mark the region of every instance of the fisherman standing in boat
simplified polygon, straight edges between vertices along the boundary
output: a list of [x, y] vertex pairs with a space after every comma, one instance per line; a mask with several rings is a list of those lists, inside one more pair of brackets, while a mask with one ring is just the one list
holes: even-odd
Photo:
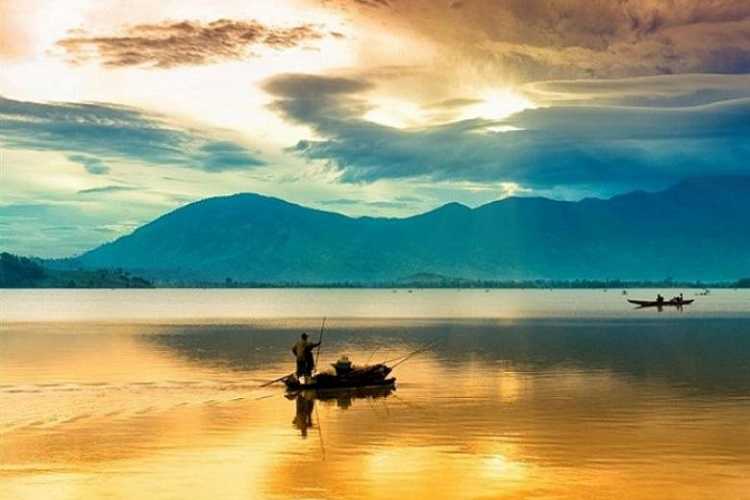
[[307, 333], [302, 333], [300, 340], [293, 346], [292, 351], [296, 357], [296, 375], [301, 382], [304, 376], [304, 383], [309, 383], [309, 380], [315, 367], [315, 362], [312, 352], [314, 348], [319, 346], [321, 342], [315, 343], [309, 342]]

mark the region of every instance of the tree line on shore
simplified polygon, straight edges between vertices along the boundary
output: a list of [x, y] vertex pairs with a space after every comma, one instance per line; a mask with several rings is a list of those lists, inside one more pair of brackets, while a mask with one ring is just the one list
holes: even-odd
[[750, 278], [744, 278], [731, 282], [713, 282], [674, 280], [670, 278], [656, 281], [650, 280], [624, 280], [620, 279], [604, 280], [579, 279], [573, 280], [487, 280], [444, 277], [427, 273], [421, 274], [399, 280], [370, 282], [345, 281], [341, 282], [305, 282], [299, 281], [267, 282], [255, 281], [251, 282], [234, 280], [228, 277], [221, 281], [184, 281], [156, 282], [157, 287], [189, 288], [193, 287], [206, 288], [341, 288], [408, 289], [412, 288], [421, 289], [574, 289], [637, 289], [641, 288], [722, 289], [750, 288]]
[[121, 269], [110, 269], [88, 270], [83, 269], [67, 270], [53, 269], [44, 265], [40, 259], [21, 257], [5, 252], [0, 254], [0, 288], [149, 288], [153, 286], [151, 282]]
[[207, 288], [344, 288], [407, 289], [411, 288], [432, 289], [629, 289], [645, 288], [742, 289], [750, 288], [750, 277], [731, 282], [678, 281], [668, 278], [660, 281], [615, 279], [607, 280], [578, 279], [574, 280], [491, 280], [456, 278], [426, 273], [421, 273], [398, 280], [374, 282], [298, 282], [294, 281], [276, 282], [251, 282], [237, 281], [229, 277], [216, 281], [174, 280], [170, 281], [150, 280], [134, 275], [124, 269], [54, 269], [44, 265], [44, 260], [17, 256], [3, 251], [0, 255], [0, 288]]

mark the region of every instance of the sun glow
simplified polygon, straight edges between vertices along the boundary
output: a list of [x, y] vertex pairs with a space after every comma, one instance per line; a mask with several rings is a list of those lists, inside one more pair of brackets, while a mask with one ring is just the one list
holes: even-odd
[[466, 107], [462, 114], [462, 119], [481, 118], [492, 120], [501, 120], [506, 118], [511, 115], [526, 109], [532, 109], [536, 107], [531, 101], [510, 89], [494, 89], [480, 95], [481, 100], [477, 103]]
[[373, 98], [369, 101], [372, 108], [362, 117], [366, 120], [382, 125], [399, 129], [423, 126], [429, 123], [429, 119], [421, 108], [417, 105], [408, 101], [386, 98]]

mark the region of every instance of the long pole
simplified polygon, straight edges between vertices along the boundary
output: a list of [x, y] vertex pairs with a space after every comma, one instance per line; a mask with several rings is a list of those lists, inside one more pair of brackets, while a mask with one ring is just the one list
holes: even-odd
[[274, 383], [282, 381], [284, 379], [294, 374], [288, 374], [290, 375], [285, 375], [276, 379], [269, 381], [260, 385], [259, 387], [261, 388], [266, 387]]
[[319, 337], [319, 341], [316, 354], [315, 365], [317, 368], [320, 353], [320, 349], [322, 342], [324, 330], [326, 319], [326, 317], [324, 317], [322, 323]]

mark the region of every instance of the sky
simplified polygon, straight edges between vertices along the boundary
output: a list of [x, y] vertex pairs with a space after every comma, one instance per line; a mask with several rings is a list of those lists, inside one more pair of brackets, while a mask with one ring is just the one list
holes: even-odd
[[514, 195], [574, 200], [590, 196], [605, 197], [637, 189], [658, 190], [688, 177], [750, 173], [750, 3], [743, 0], [272, 0], [0, 0], [0, 249], [24, 255], [67, 258], [114, 239], [175, 208], [206, 197], [253, 191], [308, 206], [352, 215], [409, 216], [455, 201], [474, 206]]

